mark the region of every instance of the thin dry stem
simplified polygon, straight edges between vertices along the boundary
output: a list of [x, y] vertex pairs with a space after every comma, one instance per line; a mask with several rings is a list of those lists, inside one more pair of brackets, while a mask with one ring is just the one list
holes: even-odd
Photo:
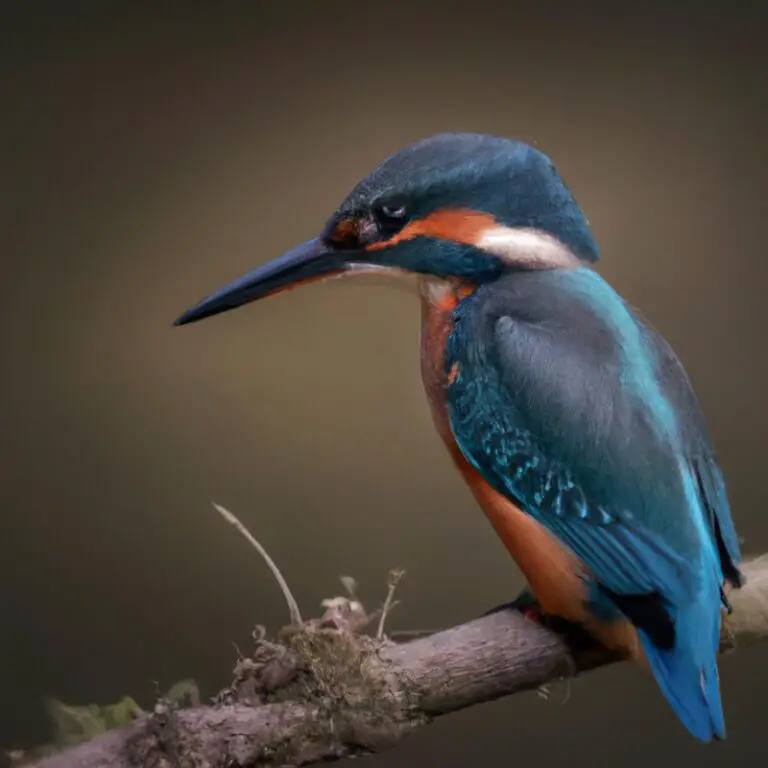
[[390, 572], [388, 583], [388, 592], [383, 607], [382, 607], [376, 634], [376, 639], [381, 640], [384, 636], [384, 626], [389, 613], [394, 606], [393, 600], [395, 591], [399, 582], [404, 575], [404, 571], [396, 569]]
[[283, 594], [289, 610], [291, 625], [301, 626], [303, 622], [298, 605], [286, 581], [281, 572], [266, 550], [233, 513], [213, 501], [212, 506], [220, 513], [225, 520], [236, 528], [257, 551], [261, 556], [271, 571]]

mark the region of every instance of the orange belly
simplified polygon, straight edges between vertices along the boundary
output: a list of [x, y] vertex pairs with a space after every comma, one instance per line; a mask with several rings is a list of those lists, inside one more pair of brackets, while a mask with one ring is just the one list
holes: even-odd
[[468, 462], [457, 445], [448, 420], [445, 393], [447, 384], [444, 362], [445, 345], [451, 329], [451, 313], [460, 299], [455, 293], [437, 304], [424, 298], [422, 321], [422, 376], [434, 423], [455, 463], [500, 539], [522, 572], [545, 613], [581, 623], [598, 639], [607, 646], [632, 656], [638, 656], [639, 646], [636, 632], [631, 624], [624, 620], [607, 623], [597, 621], [586, 609], [587, 588], [584, 580], [585, 570], [572, 551], [533, 518], [491, 487]]

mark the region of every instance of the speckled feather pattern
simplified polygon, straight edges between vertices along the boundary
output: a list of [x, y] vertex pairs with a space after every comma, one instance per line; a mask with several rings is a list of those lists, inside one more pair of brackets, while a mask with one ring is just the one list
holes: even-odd
[[[686, 504], [678, 457], [714, 466], [706, 435], [699, 431], [701, 417], [681, 367], [669, 365], [670, 350], [655, 343], [655, 337], [596, 273], [584, 267], [574, 271], [535, 271], [506, 276], [462, 302], [454, 314], [454, 326], [446, 352], [446, 370], [457, 364], [460, 371], [447, 395], [456, 438], [472, 444], [473, 460], [494, 463], [484, 473], [493, 486], [512, 493], [530, 510], [544, 510], [556, 518], [572, 518], [599, 525], [640, 520], [686, 559], [700, 546], [695, 523], [675, 508]], [[732, 531], [728, 502], [721, 490], [709, 503]], [[735, 561], [740, 557], [734, 536], [730, 549]]]

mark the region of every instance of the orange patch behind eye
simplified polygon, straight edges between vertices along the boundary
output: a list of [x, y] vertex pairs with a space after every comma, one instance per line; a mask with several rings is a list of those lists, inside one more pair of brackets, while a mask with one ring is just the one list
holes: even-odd
[[422, 236], [474, 245], [485, 230], [497, 225], [496, 221], [493, 216], [468, 209], [443, 209], [434, 212], [422, 219], [412, 221], [389, 240], [373, 243], [367, 246], [368, 250], [380, 249]]

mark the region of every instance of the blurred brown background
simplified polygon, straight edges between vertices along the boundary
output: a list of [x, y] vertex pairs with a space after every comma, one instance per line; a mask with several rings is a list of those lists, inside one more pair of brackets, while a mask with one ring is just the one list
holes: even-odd
[[[601, 271], [666, 334], [687, 366], [708, 414], [747, 551], [768, 551], [765, 377], [766, 26], [749, 3], [676, 4], [677, 11], [575, 8], [475, 2], [470, 3], [334, 2], [179, 4], [65, 4], [57, 12], [33, 3], [1, 10], [0, 228], [2, 376], [0, 380], [0, 683], [0, 746], [27, 745], [50, 737], [40, 702], [45, 693], [75, 702], [110, 702], [126, 692], [150, 703], [154, 686], [195, 674], [209, 694], [228, 681], [236, 643], [246, 648], [254, 621], [276, 628], [287, 618], [280, 594], [258, 556], [209, 507], [212, 498], [238, 513], [280, 563], [306, 613], [339, 589], [338, 574], [354, 574], [372, 606], [382, 598], [389, 567], [407, 568], [393, 627], [433, 627], [459, 622], [516, 595], [521, 579], [450, 465], [430, 422], [418, 375], [418, 302], [406, 293], [345, 282], [302, 290], [187, 328], [170, 327], [180, 311], [236, 275], [313, 235], [354, 183], [387, 155], [414, 139], [445, 130], [487, 131], [535, 142], [552, 155], [591, 219], [605, 256]], [[525, 694], [445, 719], [371, 765], [499, 766], [522, 761], [545, 765], [668, 765], [694, 758], [700, 767], [764, 763], [768, 648], [746, 649], [721, 664], [730, 740], [704, 749], [678, 725], [650, 680], [626, 666], [579, 679], [566, 706]]]

